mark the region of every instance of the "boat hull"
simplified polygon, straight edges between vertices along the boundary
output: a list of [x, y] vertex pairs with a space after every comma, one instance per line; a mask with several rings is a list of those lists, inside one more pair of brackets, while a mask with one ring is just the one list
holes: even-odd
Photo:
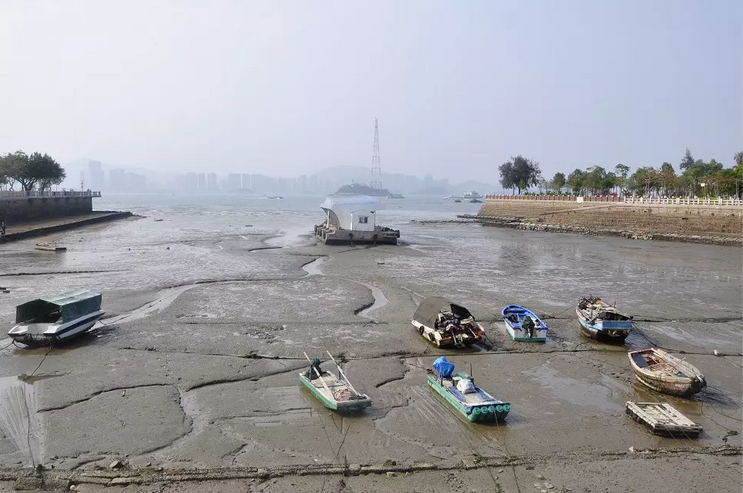
[[336, 401], [327, 397], [304, 376], [304, 374], [300, 374], [300, 381], [307, 390], [326, 407], [335, 411], [351, 413], [361, 411], [366, 408], [371, 406], [372, 402], [371, 399], [362, 399], [350, 401]]
[[645, 375], [635, 374], [638, 381], [649, 388], [659, 392], [678, 397], [687, 397], [695, 394], [701, 391], [706, 386], [706, 382], [695, 379], [691, 382], [685, 384], [666, 382], [658, 379], [650, 378]]
[[[484, 334], [484, 330], [478, 323], [478, 329], [474, 335], [464, 333], [461, 338], [457, 339], [451, 335], [431, 328], [413, 319], [412, 324], [423, 338], [437, 347], [446, 348], [466, 348], [471, 346], [482, 339]], [[441, 338], [435, 337], [437, 332]]]
[[[688, 363], [658, 349], [647, 349], [627, 353], [637, 380], [647, 387], [656, 391], [670, 395], [681, 397], [688, 397], [701, 391], [707, 384], [703, 374], [697, 369]], [[662, 368], [656, 370], [645, 361], [646, 356], [652, 359]]]
[[29, 345], [43, 345], [70, 340], [83, 334], [94, 326], [95, 324], [106, 312], [99, 310], [64, 324], [57, 325], [49, 324], [43, 332], [29, 330], [29, 326], [22, 323], [17, 325], [10, 330], [8, 334], [14, 341]]
[[438, 382], [435, 377], [429, 375], [427, 378], [429, 386], [445, 399], [454, 408], [467, 419], [472, 422], [503, 422], [510, 411], [510, 403], [500, 402], [502, 403], [487, 403], [470, 405], [466, 405], [460, 401]]
[[598, 320], [591, 322], [588, 321], [576, 310], [582, 333], [588, 337], [602, 342], [613, 343], [623, 343], [628, 336], [632, 328], [631, 321], [606, 321]]

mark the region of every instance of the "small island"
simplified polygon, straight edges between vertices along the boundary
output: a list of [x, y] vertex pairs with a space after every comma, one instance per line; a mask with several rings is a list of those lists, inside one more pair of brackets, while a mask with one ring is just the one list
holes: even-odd
[[336, 192], [338, 194], [353, 194], [373, 196], [389, 196], [390, 192], [386, 189], [382, 188], [375, 188], [370, 186], [357, 183], [351, 183], [353, 184], [341, 186]]

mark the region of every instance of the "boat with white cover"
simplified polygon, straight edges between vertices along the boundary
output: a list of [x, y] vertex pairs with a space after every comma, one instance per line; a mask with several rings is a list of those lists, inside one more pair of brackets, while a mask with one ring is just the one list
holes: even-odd
[[41, 298], [16, 306], [16, 325], [7, 333], [13, 340], [29, 345], [43, 345], [70, 339], [89, 330], [105, 312], [101, 310], [102, 295], [88, 290], [79, 290], [59, 295]]

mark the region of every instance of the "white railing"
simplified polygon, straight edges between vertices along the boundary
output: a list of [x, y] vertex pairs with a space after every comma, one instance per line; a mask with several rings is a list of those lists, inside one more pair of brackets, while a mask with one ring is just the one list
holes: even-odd
[[48, 198], [71, 197], [101, 197], [101, 192], [88, 190], [84, 191], [67, 190], [59, 191], [38, 191], [34, 190], [30, 191], [4, 191], [0, 190], [0, 199], [10, 200], [11, 199], [34, 198]]
[[743, 205], [743, 201], [739, 199], [723, 199], [719, 198], [715, 199], [705, 198], [690, 198], [634, 197], [624, 197], [624, 203], [633, 204], [662, 205], [689, 205], [712, 206], [739, 206]]

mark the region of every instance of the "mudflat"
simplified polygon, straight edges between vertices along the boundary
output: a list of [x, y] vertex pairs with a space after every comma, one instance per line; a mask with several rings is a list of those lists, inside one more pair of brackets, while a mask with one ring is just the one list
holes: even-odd
[[[482, 227], [475, 224], [424, 224], [400, 219], [401, 246], [327, 247], [306, 236], [313, 226], [304, 215], [256, 215], [248, 218], [216, 211], [195, 215], [176, 210], [157, 216], [61, 233], [58, 239], [70, 246], [62, 256], [33, 251], [33, 239], [0, 246], [0, 283], [10, 292], [0, 295], [0, 316], [6, 332], [12, 325], [14, 306], [42, 294], [84, 287], [102, 292], [106, 317], [95, 332], [61, 348], [21, 349], [0, 339], [0, 488], [12, 489], [14, 479], [35, 464], [76, 483], [78, 491], [97, 491], [104, 485], [117, 486], [117, 491], [409, 491], [740, 491], [743, 383], [742, 259], [741, 248], [575, 236]], [[426, 386], [426, 371], [441, 354], [474, 376], [479, 386], [513, 406], [505, 423], [486, 425], [468, 422]], [[444, 295], [468, 307], [486, 328], [488, 342], [466, 351], [435, 349], [418, 335], [409, 322], [420, 299]], [[709, 387], [688, 400], [655, 393], [635, 381], [626, 351], [654, 345], [679, 355], [705, 373]], [[355, 388], [372, 396], [373, 406], [360, 415], [344, 416], [327, 410], [299, 385], [298, 373], [307, 367], [303, 352], [322, 358], [327, 349], [343, 362]], [[580, 296], [595, 293], [634, 316], [637, 328], [622, 347], [603, 344], [581, 336], [573, 309]], [[697, 440], [654, 436], [623, 412], [627, 400], [668, 402], [705, 429]], [[547, 343], [512, 343], [499, 317], [500, 309], [511, 302], [530, 307], [551, 326]]]

